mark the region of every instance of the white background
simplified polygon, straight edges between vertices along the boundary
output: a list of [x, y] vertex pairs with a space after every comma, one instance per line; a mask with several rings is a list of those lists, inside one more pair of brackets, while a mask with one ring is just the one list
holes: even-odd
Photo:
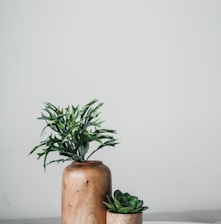
[[40, 133], [44, 124], [37, 120], [43, 106], [43, 102], [48, 101], [60, 106], [84, 104], [95, 98], [103, 102], [102, 117], [105, 121], [103, 127], [117, 129], [120, 143], [117, 147], [105, 149], [94, 155], [93, 159], [101, 160], [112, 169], [113, 189], [117, 188], [139, 196], [150, 208], [149, 212], [158, 212], [221, 208], [221, 86], [221, 1], [215, 0], [84, 0], [0, 0], [0, 99], [1, 104], [0, 117], [0, 218], [22, 218], [60, 216], [61, 175], [64, 167], [69, 164], [51, 164], [44, 173], [43, 161], [36, 159], [37, 155], [28, 156], [29, 151], [42, 140]]

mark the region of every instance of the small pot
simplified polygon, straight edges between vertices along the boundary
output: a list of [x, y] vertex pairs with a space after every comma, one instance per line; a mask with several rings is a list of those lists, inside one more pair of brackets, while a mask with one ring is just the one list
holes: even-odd
[[143, 217], [143, 213], [124, 214], [114, 213], [113, 213], [109, 211], [107, 211], [106, 214], [106, 224], [142, 224]]

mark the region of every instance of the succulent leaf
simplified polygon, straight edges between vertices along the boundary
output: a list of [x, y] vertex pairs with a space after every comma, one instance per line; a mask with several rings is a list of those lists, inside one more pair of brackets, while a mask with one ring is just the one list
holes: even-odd
[[123, 207], [119, 209], [118, 212], [122, 214], [126, 214], [133, 213], [131, 212], [135, 209], [132, 207]]

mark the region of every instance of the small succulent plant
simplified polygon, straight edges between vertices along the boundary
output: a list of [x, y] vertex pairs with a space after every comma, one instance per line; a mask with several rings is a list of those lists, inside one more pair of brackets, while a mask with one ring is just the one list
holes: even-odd
[[106, 195], [107, 202], [103, 202], [106, 206], [110, 212], [124, 214], [139, 213], [149, 208], [147, 206], [143, 206], [143, 201], [138, 199], [138, 197], [130, 194], [126, 192], [127, 193], [123, 193], [119, 190], [115, 190], [113, 196], [109, 195]]
[[[46, 125], [42, 132], [49, 128], [50, 132], [47, 138], [38, 145], [33, 148], [30, 154], [34, 153], [37, 149], [42, 149], [42, 152], [37, 153], [38, 159], [42, 157], [44, 158], [44, 168], [48, 164], [55, 162], [63, 162], [68, 160], [80, 162], [85, 162], [96, 152], [102, 148], [108, 146], [114, 146], [119, 143], [117, 141], [113, 136], [116, 132], [116, 130], [100, 128], [103, 122], [99, 118], [100, 113], [99, 109], [102, 107], [103, 103], [98, 103], [96, 99], [91, 101], [81, 108], [78, 106], [69, 106], [65, 108], [61, 108], [54, 105], [48, 102], [45, 105], [44, 111], [38, 119], [45, 121]], [[60, 156], [63, 156], [64, 158], [54, 160], [47, 163], [48, 154], [53, 152], [58, 152]], [[97, 145], [93, 151], [89, 145], [93, 142], [97, 143]], [[89, 154], [89, 150], [92, 150], [90, 153]]]

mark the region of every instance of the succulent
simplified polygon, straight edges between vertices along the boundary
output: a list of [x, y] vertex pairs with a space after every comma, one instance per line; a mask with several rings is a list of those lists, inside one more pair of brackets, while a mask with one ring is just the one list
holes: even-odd
[[[49, 164], [55, 162], [63, 162], [68, 160], [80, 162], [85, 162], [97, 151], [104, 147], [109, 146], [114, 146], [119, 143], [113, 136], [117, 131], [110, 129], [106, 129], [100, 128], [103, 122], [98, 118], [100, 114], [99, 110], [103, 104], [98, 102], [98, 100], [94, 99], [81, 108], [78, 106], [69, 106], [65, 108], [59, 108], [48, 102], [45, 103], [45, 107], [41, 115], [38, 119], [42, 120], [46, 122], [46, 126], [42, 129], [42, 135], [46, 129], [50, 129], [50, 133], [47, 138], [38, 145], [34, 147], [30, 153], [31, 154], [38, 149], [42, 149], [42, 152], [37, 153], [38, 159], [42, 157], [44, 158], [44, 167]], [[47, 155], [52, 152], [58, 152], [60, 156], [64, 156], [65, 158], [49, 161], [51, 162], [47, 163]], [[95, 142], [98, 144], [92, 145], [96, 148], [90, 153], [89, 152], [91, 142]]]
[[106, 195], [107, 202], [103, 202], [106, 206], [110, 212], [124, 214], [139, 213], [149, 208], [147, 206], [143, 206], [143, 201], [138, 199], [138, 197], [130, 194], [128, 193], [123, 193], [119, 190], [115, 190], [113, 196], [109, 195]]

